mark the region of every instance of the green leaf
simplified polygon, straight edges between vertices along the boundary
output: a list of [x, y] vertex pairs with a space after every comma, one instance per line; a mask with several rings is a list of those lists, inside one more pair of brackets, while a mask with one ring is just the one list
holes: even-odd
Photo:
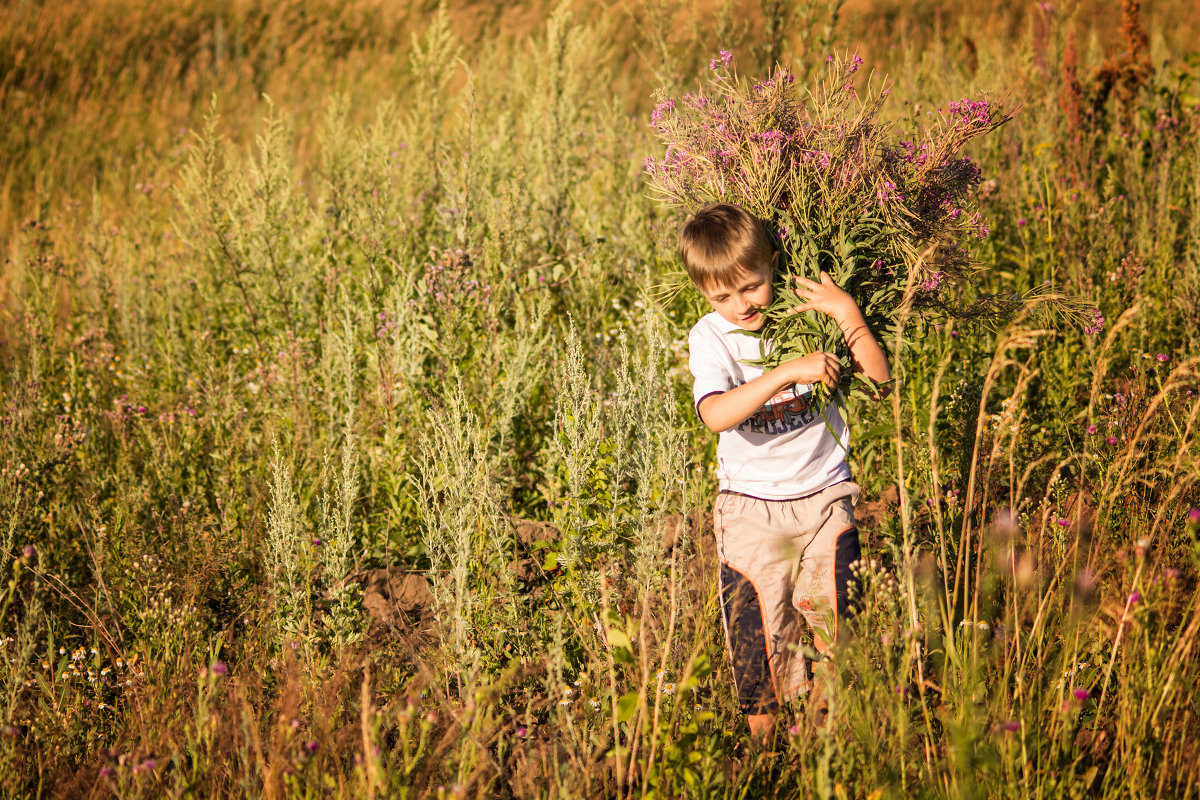
[[639, 700], [639, 694], [635, 691], [630, 691], [623, 695], [617, 702], [617, 722], [623, 722], [628, 721], [633, 715], [637, 708]]
[[614, 648], [624, 648], [632, 652], [632, 643], [628, 635], [624, 632], [616, 628], [607, 628], [607, 637], [610, 647]]

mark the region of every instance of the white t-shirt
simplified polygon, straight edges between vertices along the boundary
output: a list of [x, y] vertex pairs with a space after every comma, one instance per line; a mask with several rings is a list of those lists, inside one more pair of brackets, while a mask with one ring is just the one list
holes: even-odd
[[[845, 459], [849, 444], [849, 431], [836, 403], [827, 403], [822, 416], [809, 411], [808, 398], [813, 386], [804, 384], [783, 390], [741, 424], [720, 434], [717, 453], [720, 488], [764, 499], [791, 499], [809, 495], [851, 477]], [[729, 391], [763, 374], [763, 368], [740, 362], [760, 358], [760, 341], [712, 311], [699, 320], [689, 333], [689, 366], [694, 378], [693, 396], [696, 407], [708, 395]]]

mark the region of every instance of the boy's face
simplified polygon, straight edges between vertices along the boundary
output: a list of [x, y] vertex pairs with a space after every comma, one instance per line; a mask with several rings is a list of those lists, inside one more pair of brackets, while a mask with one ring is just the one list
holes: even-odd
[[744, 330], [758, 331], [766, 321], [762, 311], [771, 304], [774, 258], [753, 270], [739, 273], [730, 285], [713, 284], [700, 289], [715, 311], [725, 320]]

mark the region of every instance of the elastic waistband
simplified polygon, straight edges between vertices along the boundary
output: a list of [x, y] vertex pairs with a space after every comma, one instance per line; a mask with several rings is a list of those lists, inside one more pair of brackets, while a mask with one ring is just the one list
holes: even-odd
[[808, 494], [787, 498], [763, 498], [734, 490], [724, 489], [720, 490], [719, 494], [733, 495], [770, 503], [782, 503], [811, 498], [850, 480], [849, 478], [843, 478]]

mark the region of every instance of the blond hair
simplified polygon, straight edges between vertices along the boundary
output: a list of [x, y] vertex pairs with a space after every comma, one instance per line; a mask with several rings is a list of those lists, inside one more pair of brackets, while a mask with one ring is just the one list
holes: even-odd
[[680, 241], [681, 255], [687, 272], [693, 283], [701, 289], [732, 284], [740, 275], [757, 269], [774, 258], [774, 248], [763, 222], [741, 207], [733, 204], [715, 203], [698, 208], [683, 226]]

